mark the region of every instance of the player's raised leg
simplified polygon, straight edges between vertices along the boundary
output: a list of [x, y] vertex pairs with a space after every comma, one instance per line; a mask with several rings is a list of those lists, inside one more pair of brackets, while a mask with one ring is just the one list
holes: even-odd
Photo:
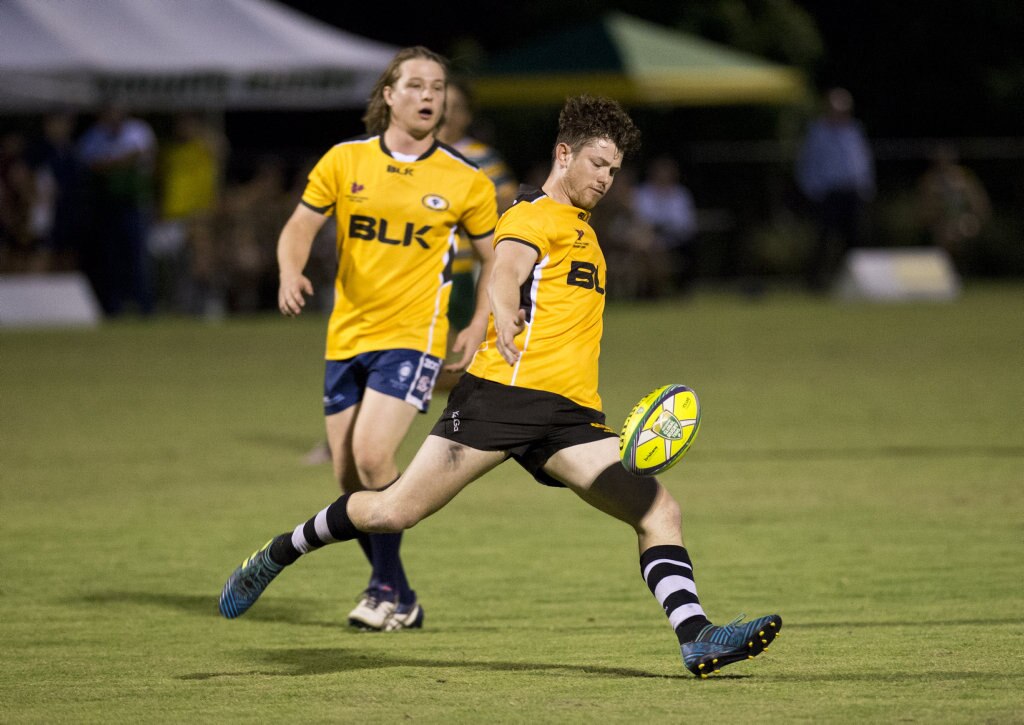
[[329, 544], [355, 539], [360, 532], [373, 533], [398, 532], [411, 527], [444, 506], [469, 483], [501, 463], [506, 458], [504, 453], [478, 450], [431, 435], [425, 441], [405, 472], [394, 485], [383, 491], [365, 491], [344, 495], [290, 532], [280, 534], [242, 563], [228, 579], [220, 596], [220, 612], [226, 618], [235, 618], [246, 612], [283, 568], [295, 562], [303, 555]]
[[624, 469], [619, 462], [617, 441], [613, 437], [563, 449], [554, 454], [543, 469], [563, 482], [583, 499], [600, 510], [632, 526], [637, 533], [642, 576], [668, 617], [678, 639], [684, 664], [693, 675], [704, 677], [733, 662], [754, 657], [765, 649], [779, 633], [782, 623], [779, 615], [768, 615], [744, 624], [738, 619], [725, 626], [712, 625], [702, 607], [697, 593], [691, 560], [682, 540], [680, 508], [674, 498], [655, 478], [635, 476]]

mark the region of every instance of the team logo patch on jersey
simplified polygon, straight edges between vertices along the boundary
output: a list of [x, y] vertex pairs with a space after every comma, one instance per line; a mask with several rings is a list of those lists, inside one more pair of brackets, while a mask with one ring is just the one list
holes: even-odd
[[434, 194], [430, 194], [423, 197], [422, 202], [426, 208], [437, 211], [443, 211], [448, 209], [450, 205], [448, 200], [439, 195]]
[[367, 197], [361, 194], [365, 189], [364, 185], [354, 181], [350, 184], [350, 193], [345, 195], [348, 202], [359, 203], [366, 201]]

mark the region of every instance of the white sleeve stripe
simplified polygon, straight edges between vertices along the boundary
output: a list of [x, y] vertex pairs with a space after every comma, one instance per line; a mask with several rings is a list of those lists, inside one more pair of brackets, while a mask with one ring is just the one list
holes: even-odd
[[516, 363], [509, 384], [514, 385], [522, 362], [528, 348], [536, 313], [538, 288], [543, 273], [542, 271], [550, 261], [550, 257], [546, 255], [534, 268], [534, 278], [531, 288], [530, 297], [531, 307], [530, 320], [527, 324], [526, 335], [523, 341], [523, 348], [520, 352], [520, 356]]

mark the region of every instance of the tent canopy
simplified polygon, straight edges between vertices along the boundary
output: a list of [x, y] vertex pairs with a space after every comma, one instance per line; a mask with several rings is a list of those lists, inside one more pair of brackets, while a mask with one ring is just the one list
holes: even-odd
[[630, 105], [662, 105], [785, 104], [803, 99], [806, 85], [798, 72], [742, 52], [614, 11], [594, 22], [551, 35], [494, 59], [475, 82], [477, 99], [482, 106], [515, 106], [560, 104], [569, 96], [584, 93], [606, 95]]
[[121, 102], [143, 112], [193, 108], [228, 109], [363, 106], [377, 78], [398, 48], [341, 31], [269, 0], [66, 0], [55, 2], [33, 0], [0, 0], [0, 111], [41, 111], [62, 108], [93, 109], [107, 102]]

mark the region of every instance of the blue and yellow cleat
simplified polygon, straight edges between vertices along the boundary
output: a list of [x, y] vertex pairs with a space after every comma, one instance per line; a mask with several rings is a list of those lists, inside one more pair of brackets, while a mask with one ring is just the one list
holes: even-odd
[[702, 629], [696, 639], [681, 646], [682, 658], [687, 669], [696, 676], [704, 678], [719, 671], [721, 667], [741, 660], [750, 659], [764, 651], [778, 635], [782, 625], [782, 621], [780, 615], [768, 615], [744, 624], [742, 620], [744, 615], [740, 615], [726, 626], [720, 626], [709, 624]]
[[245, 613], [256, 601], [273, 579], [283, 570], [284, 566], [274, 563], [269, 556], [269, 550], [273, 539], [247, 558], [231, 575], [224, 586], [219, 601], [219, 612], [226, 618], [235, 618]]

